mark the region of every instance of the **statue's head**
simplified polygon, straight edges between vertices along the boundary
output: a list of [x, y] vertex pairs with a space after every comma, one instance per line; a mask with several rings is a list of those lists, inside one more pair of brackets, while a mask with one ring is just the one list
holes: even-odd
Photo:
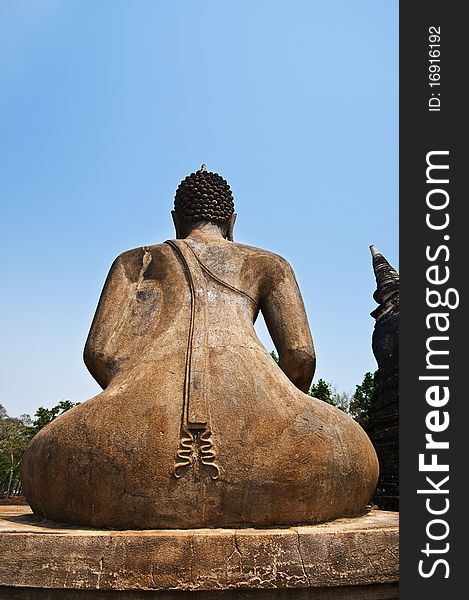
[[233, 228], [236, 216], [231, 188], [225, 179], [216, 173], [208, 172], [203, 164], [201, 169], [187, 176], [179, 185], [175, 195], [173, 215], [177, 237], [186, 237], [190, 231], [201, 224], [212, 223], [217, 227], [225, 238], [233, 240]]

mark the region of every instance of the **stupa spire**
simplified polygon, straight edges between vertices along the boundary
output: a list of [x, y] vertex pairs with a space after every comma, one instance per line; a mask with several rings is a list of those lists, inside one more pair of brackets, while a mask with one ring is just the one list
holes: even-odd
[[377, 288], [373, 295], [373, 297], [377, 303], [381, 304], [395, 291], [399, 289], [399, 275], [386, 259], [377, 249], [375, 245], [371, 245], [370, 249], [372, 256], [372, 264], [376, 280]]

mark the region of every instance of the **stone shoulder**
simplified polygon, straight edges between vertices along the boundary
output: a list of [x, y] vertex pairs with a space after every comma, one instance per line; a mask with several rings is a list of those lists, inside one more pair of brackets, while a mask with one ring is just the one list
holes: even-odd
[[173, 255], [171, 249], [166, 243], [161, 243], [148, 246], [142, 246], [127, 250], [118, 255], [111, 266], [110, 274], [120, 268], [124, 270], [127, 278], [132, 281], [137, 277], [145, 263], [149, 263], [160, 257], [162, 258]]
[[[266, 282], [271, 282], [293, 277], [294, 275], [292, 268], [287, 260], [281, 256], [271, 251], [248, 245], [235, 242], [224, 242], [231, 246], [235, 255], [245, 263], [249, 270], [254, 270], [261, 279], [265, 278]], [[145, 260], [145, 256], [150, 254], [154, 261], [160, 257], [161, 259], [174, 256], [171, 248], [165, 243], [153, 244], [155, 245], [137, 247], [123, 252], [116, 258], [110, 270], [112, 271], [120, 266], [124, 268], [126, 274], [129, 279], [135, 279], [135, 274], [139, 272]]]
[[132, 262], [136, 259], [141, 259], [145, 254], [149, 252], [153, 255], [161, 252], [165, 253], [169, 249], [167, 244], [163, 243], [146, 246], [141, 246], [131, 249], [125, 251], [118, 255], [114, 262], [119, 261], [123, 263]]
[[235, 246], [240, 253], [246, 255], [246, 257], [254, 261], [257, 259], [265, 264], [271, 264], [273, 268], [280, 268], [288, 270], [292, 269], [288, 261], [282, 256], [271, 251], [243, 244], [234, 243]]

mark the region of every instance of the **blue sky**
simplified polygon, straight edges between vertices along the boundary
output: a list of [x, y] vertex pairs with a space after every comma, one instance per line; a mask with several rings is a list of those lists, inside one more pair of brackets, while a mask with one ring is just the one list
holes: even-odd
[[[12, 415], [34, 412], [40, 404], [49, 407], [64, 399], [83, 401], [99, 391], [82, 362], [82, 350], [104, 280], [113, 259], [124, 250], [174, 237], [170, 215], [175, 190], [180, 180], [203, 164], [227, 178], [233, 190], [238, 218], [234, 239], [282, 254], [294, 267], [303, 295], [318, 356], [316, 375], [334, 383], [340, 391], [353, 391], [365, 372], [377, 368], [371, 349], [374, 280], [368, 246], [373, 243], [398, 269], [398, 9], [396, 0], [321, 1], [180, 0], [172, 2], [136, 0], [20, 1], [0, 4], [0, 239], [2, 259], [0, 401]], [[261, 324], [258, 333], [270, 351], [273, 347]]]

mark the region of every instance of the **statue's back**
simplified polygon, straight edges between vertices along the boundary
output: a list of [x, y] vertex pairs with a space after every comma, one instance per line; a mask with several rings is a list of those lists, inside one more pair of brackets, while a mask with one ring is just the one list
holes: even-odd
[[[59, 417], [35, 437], [24, 458], [22, 476], [26, 494], [35, 513], [60, 521], [119, 528], [180, 528], [243, 525], [282, 525], [290, 523], [312, 523], [361, 513], [374, 490], [378, 473], [376, 455], [365, 433], [352, 419], [334, 407], [304, 394], [310, 384], [316, 360], [303, 303], [292, 269], [284, 259], [270, 252], [224, 240], [215, 229], [204, 225], [180, 239], [128, 251], [116, 259], [107, 278], [85, 348], [85, 363], [104, 391]], [[261, 310], [280, 357], [280, 369], [259, 340], [252, 325]]]

